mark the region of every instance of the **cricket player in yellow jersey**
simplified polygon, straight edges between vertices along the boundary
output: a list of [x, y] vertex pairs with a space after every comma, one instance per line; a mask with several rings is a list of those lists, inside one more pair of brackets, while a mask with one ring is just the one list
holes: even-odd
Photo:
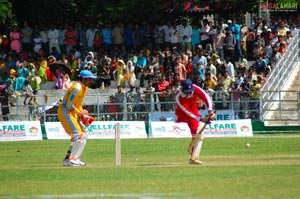
[[88, 91], [89, 87], [97, 77], [93, 75], [91, 71], [87, 70], [82, 70], [79, 74], [79, 81], [75, 83], [69, 88], [64, 97], [62, 101], [60, 102], [58, 110], [58, 116], [59, 120], [67, 133], [71, 138], [71, 144], [66, 157], [63, 161], [63, 166], [82, 166], [86, 165], [85, 162], [81, 161], [80, 157], [85, 147], [87, 138], [87, 134], [84, 130], [80, 120], [85, 114], [82, 107], [82, 104], [85, 96]]

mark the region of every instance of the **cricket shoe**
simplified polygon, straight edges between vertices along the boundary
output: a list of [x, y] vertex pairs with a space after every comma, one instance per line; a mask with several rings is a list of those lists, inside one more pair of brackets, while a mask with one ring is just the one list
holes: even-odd
[[63, 165], [66, 166], [81, 166], [77, 161], [73, 159], [69, 160], [68, 159], [64, 159], [63, 161]]
[[194, 165], [202, 165], [203, 163], [203, 162], [197, 159], [194, 160], [190, 159], [189, 162], [189, 164]]
[[74, 160], [81, 166], [87, 166], [85, 165], [87, 164], [79, 159]]

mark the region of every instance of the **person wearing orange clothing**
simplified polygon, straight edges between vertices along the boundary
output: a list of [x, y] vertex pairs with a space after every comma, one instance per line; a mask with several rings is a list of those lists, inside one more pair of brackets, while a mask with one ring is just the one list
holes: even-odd
[[69, 26], [66, 32], [65, 31], [65, 36], [66, 48], [67, 56], [69, 56], [71, 51], [72, 51], [74, 47], [76, 47], [77, 42], [76, 41], [76, 32], [72, 26]]
[[91, 71], [87, 70], [82, 70], [79, 74], [79, 82], [74, 83], [68, 90], [59, 105], [58, 112], [58, 116], [59, 120], [67, 133], [71, 138], [71, 143], [70, 148], [67, 153], [66, 157], [63, 161], [63, 166], [83, 166], [87, 164], [79, 159], [84, 149], [86, 144], [87, 134], [83, 128], [82, 124], [80, 122], [80, 118], [85, 115], [82, 105], [84, 97], [87, 93], [89, 88], [93, 82], [97, 77], [93, 75]]
[[[191, 132], [192, 136], [192, 141], [189, 146], [188, 151], [191, 155], [189, 163], [192, 164], [200, 165], [203, 163], [199, 159], [199, 157], [204, 137], [203, 136], [203, 132], [207, 123], [213, 120], [215, 116], [213, 109], [212, 101], [210, 97], [203, 89], [196, 85], [192, 83], [191, 79], [187, 79], [181, 82], [181, 91], [178, 92], [175, 97], [176, 103], [176, 107], [175, 114], [177, 118], [176, 121], [178, 123], [182, 122], [187, 124]], [[199, 112], [198, 107], [199, 100], [202, 100], [205, 104], [207, 108], [208, 112], [208, 118], [202, 118]]]

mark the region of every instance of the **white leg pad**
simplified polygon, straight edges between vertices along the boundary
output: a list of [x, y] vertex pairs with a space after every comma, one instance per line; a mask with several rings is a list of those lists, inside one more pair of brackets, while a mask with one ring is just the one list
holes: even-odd
[[195, 142], [194, 148], [192, 154], [192, 159], [199, 159], [200, 154], [203, 142], [201, 139], [200, 141], [196, 141], [196, 144]]
[[85, 147], [86, 143], [86, 137], [84, 136], [83, 135], [82, 139], [78, 140], [73, 143], [73, 146], [71, 152], [71, 157], [74, 158], [79, 158], [81, 155]]

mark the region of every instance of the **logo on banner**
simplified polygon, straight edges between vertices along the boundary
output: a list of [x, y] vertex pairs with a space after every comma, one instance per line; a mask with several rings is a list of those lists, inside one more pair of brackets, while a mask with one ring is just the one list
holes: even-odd
[[38, 134], [38, 128], [37, 128], [33, 126], [29, 128], [29, 132], [30, 136], [37, 136]]
[[240, 127], [240, 131], [243, 132], [249, 132], [250, 131], [250, 127], [245, 125], [244, 125]]
[[182, 132], [181, 131], [180, 126], [174, 125], [173, 128], [173, 132], [178, 135]]

